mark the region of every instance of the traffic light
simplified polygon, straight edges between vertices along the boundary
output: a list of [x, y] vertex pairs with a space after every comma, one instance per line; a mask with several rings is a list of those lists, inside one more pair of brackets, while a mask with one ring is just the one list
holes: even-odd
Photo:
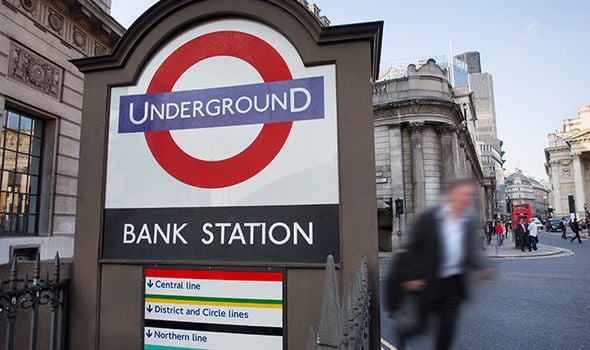
[[390, 197], [385, 200], [385, 208], [387, 215], [392, 216], [393, 216], [393, 209], [392, 204], [393, 206], [393, 201], [391, 197]]
[[403, 200], [404, 199], [398, 198], [395, 201], [396, 215], [400, 215], [404, 213]]

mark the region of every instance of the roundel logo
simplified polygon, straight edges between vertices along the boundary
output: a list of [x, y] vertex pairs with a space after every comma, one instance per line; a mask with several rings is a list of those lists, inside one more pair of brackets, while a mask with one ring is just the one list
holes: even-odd
[[[241, 31], [216, 31], [193, 38], [176, 49], [160, 64], [148, 85], [146, 94], [121, 96], [120, 103], [119, 133], [143, 132], [150, 152], [159, 166], [175, 179], [191, 186], [210, 189], [229, 187], [243, 182], [257, 175], [275, 159], [287, 141], [294, 121], [324, 118], [323, 77], [294, 79], [286, 61], [274, 47], [259, 37]], [[252, 142], [236, 154], [224, 159], [212, 160], [200, 159], [184, 151], [172, 137], [170, 130], [222, 127], [227, 127], [260, 123], [262, 127]], [[201, 61], [223, 56], [229, 56], [243, 61], [255, 69], [262, 79], [263, 83], [185, 91], [173, 91], [174, 86], [184, 72]]]

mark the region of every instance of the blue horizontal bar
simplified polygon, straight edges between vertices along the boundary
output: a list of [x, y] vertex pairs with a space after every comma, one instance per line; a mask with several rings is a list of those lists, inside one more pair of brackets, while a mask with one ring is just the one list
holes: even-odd
[[155, 345], [145, 344], [144, 346], [144, 350], [206, 350], [208, 349], [192, 348], [177, 347], [169, 346]]

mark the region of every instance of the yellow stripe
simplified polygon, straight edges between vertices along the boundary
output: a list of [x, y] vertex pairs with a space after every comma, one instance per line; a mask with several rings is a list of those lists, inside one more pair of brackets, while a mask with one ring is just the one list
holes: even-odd
[[[382, 337], [381, 339], [381, 345], [385, 346], [387, 349], [391, 350], [395, 350], [398, 349], [384, 339]], [[383, 350], [383, 347], [382, 348]]]
[[153, 302], [171, 304], [184, 304], [197, 305], [220, 306], [247, 307], [250, 308], [261, 308], [282, 309], [282, 304], [269, 304], [247, 303], [225, 302], [215, 302], [201, 301], [179, 300], [164, 299], [154, 298], [146, 298], [145, 301], [148, 302]]

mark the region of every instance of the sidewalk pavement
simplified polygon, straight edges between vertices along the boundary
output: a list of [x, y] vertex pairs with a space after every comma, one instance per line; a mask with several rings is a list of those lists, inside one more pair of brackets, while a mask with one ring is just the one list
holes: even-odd
[[[483, 240], [483, 256], [490, 258], [529, 258], [544, 257], [565, 254], [570, 254], [572, 250], [540, 243], [536, 246], [538, 247], [537, 251], [531, 251], [525, 250], [523, 253], [520, 248], [516, 248], [514, 242], [510, 239], [505, 239], [503, 245], [497, 248], [497, 241], [494, 236], [489, 246]], [[392, 252], [379, 252], [379, 258], [386, 258], [391, 257]]]
[[495, 237], [493, 237], [490, 245], [486, 245], [485, 241], [483, 242], [484, 252], [484, 256], [491, 258], [520, 258], [543, 257], [571, 253], [571, 250], [565, 248], [557, 247], [540, 243], [537, 246], [538, 250], [529, 252], [526, 248], [524, 252], [519, 248], [516, 248], [514, 242], [510, 239], [505, 239], [503, 245], [497, 248], [497, 241]]

